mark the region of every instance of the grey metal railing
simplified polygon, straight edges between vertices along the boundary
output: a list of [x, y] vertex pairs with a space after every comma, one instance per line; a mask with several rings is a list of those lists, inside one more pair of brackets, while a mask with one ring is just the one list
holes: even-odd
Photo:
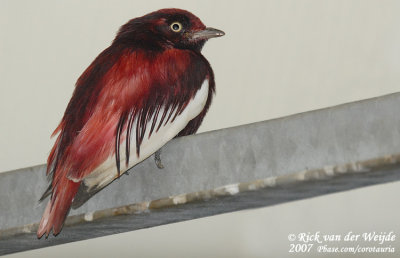
[[0, 255], [76, 241], [222, 213], [271, 205], [369, 185], [400, 180], [400, 93], [390, 95], [299, 114], [282, 118], [175, 139], [163, 147], [162, 158], [165, 169], [158, 169], [151, 157], [129, 171], [129, 175], [124, 175], [96, 195], [80, 208], [72, 211], [60, 235], [38, 240], [35, 232], [47, 200], [43, 203], [37, 202], [47, 185], [44, 165], [4, 173], [0, 173]]

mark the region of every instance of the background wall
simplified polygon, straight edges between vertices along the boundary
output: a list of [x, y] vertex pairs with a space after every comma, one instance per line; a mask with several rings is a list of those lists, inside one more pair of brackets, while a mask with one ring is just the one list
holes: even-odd
[[[197, 1], [136, 1], [130, 0], [104, 1], [59, 1], [43, 0], [29, 1], [1, 0], [0, 8], [0, 172], [44, 163], [53, 142], [49, 137], [61, 118], [72, 92], [76, 79], [97, 55], [110, 44], [119, 26], [130, 19], [161, 8], [176, 7], [189, 10], [201, 18], [206, 25], [224, 30], [227, 34], [222, 38], [210, 40], [202, 51], [213, 66], [216, 75], [217, 95], [200, 131], [206, 131], [264, 120], [399, 91], [400, 85], [400, 1], [337, 0], [216, 1], [207, 0]], [[391, 200], [399, 194], [399, 183], [392, 183], [268, 208], [234, 213], [149, 229], [14, 255], [13, 257], [51, 255], [56, 253], [58, 257], [84, 257], [88, 255], [108, 257], [113, 254], [162, 257], [197, 256], [258, 257], [270, 254], [288, 254], [288, 233], [301, 231], [365, 231], [369, 230], [386, 231], [394, 230], [400, 233], [398, 222], [400, 212], [397, 206], [383, 201]]]

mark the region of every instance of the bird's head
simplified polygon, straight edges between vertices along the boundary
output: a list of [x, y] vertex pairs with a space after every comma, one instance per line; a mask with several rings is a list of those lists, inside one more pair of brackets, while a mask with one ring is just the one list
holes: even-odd
[[198, 17], [187, 11], [179, 9], [162, 9], [141, 17], [133, 19], [121, 27], [114, 41], [116, 43], [130, 44], [133, 46], [137, 46], [145, 48], [160, 49], [171, 48], [190, 49], [200, 51], [207, 40], [214, 37], [219, 37], [225, 35], [223, 31], [208, 27], [205, 26]]

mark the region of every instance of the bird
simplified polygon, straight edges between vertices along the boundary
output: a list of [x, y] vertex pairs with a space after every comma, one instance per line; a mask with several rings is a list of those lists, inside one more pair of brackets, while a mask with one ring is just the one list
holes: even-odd
[[130, 20], [120, 28], [110, 46], [100, 53], [77, 80], [74, 90], [60, 123], [51, 136], [58, 135], [48, 157], [46, 174], [50, 182], [41, 199], [49, 198], [37, 230], [39, 240], [44, 234], [48, 237], [51, 231], [55, 237], [60, 233], [71, 207], [79, 206], [94, 194], [118, 178], [130, 168], [152, 155], [173, 138], [193, 134], [197, 131], [210, 107], [215, 91], [214, 73], [207, 59], [202, 55], [201, 50], [208, 39], [226, 35], [223, 31], [205, 26], [199, 18], [190, 12], [182, 9], [169, 8], [159, 10]]

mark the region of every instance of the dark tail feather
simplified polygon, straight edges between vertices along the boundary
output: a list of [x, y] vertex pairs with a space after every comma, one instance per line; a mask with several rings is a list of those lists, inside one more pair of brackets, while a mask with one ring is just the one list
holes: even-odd
[[55, 236], [60, 233], [67, 215], [68, 215], [73, 200], [77, 192], [81, 182], [76, 183], [64, 177], [58, 184], [49, 201], [44, 212], [38, 228], [37, 235], [38, 238], [41, 238], [45, 233], [47, 238], [51, 231], [53, 231], [53, 235]]

